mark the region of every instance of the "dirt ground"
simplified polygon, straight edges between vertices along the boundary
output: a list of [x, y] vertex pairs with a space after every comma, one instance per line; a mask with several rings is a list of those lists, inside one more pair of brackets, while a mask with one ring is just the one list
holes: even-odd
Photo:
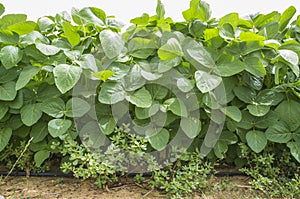
[[[90, 181], [84, 181], [72, 178], [52, 177], [8, 177], [5, 182], [2, 181], [0, 185], [0, 199], [2, 195], [6, 199], [26, 199], [40, 198], [63, 199], [107, 199], [124, 198], [133, 199], [148, 198], [152, 199], [163, 198], [168, 198], [168, 196], [162, 194], [155, 190], [151, 190], [143, 189], [132, 181], [126, 182], [109, 188], [109, 190], [102, 190], [98, 188]], [[228, 198], [232, 199], [237, 198], [253, 198], [262, 194], [256, 191], [248, 184], [249, 178], [237, 176], [238, 177], [220, 177], [210, 180], [208, 189], [204, 191], [199, 191], [198, 196], [192, 198], [196, 198], [212, 199], [216, 198]]]

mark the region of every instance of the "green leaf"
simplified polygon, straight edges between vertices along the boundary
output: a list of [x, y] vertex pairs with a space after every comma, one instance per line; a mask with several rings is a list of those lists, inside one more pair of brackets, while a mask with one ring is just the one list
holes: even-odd
[[150, 137], [148, 137], [148, 139], [152, 147], [158, 151], [162, 151], [167, 145], [169, 141], [170, 136], [168, 130], [167, 130], [163, 128], [160, 132], [158, 132]]
[[239, 22], [239, 17], [238, 13], [230, 13], [226, 15], [221, 18], [220, 17], [219, 23], [219, 27], [220, 27], [224, 26], [222, 25], [227, 23], [230, 24], [232, 26], [234, 31], [235, 31], [237, 26]]
[[72, 125], [72, 121], [68, 120], [60, 119], [53, 119], [49, 121], [48, 126], [48, 130], [51, 136], [55, 138], [61, 136], [65, 134], [71, 126]]
[[0, 152], [7, 146], [12, 135], [12, 129], [10, 128], [2, 128], [4, 129], [0, 129]]
[[129, 73], [124, 77], [124, 89], [127, 91], [134, 91], [144, 86], [146, 82], [146, 81], [141, 74], [142, 69], [141, 68], [138, 64], [135, 64], [131, 69]]
[[164, 19], [165, 11], [164, 5], [160, 2], [162, 1], [160, 0], [157, 1], [156, 14], [159, 20]]
[[228, 150], [228, 146], [224, 141], [220, 140], [219, 139], [215, 145], [214, 145], [213, 149], [215, 154], [217, 158], [222, 159], [226, 156], [224, 155]]
[[227, 23], [226, 23], [222, 25], [219, 31], [220, 38], [221, 36], [223, 39], [232, 40], [235, 38], [235, 33], [233, 28], [231, 24]]
[[215, 72], [223, 77], [227, 77], [232, 76], [239, 73], [245, 69], [245, 64], [234, 57], [230, 56], [224, 56], [223, 59], [220, 59], [216, 66], [216, 68]]
[[148, 90], [144, 89], [146, 88], [144, 87], [140, 89], [132, 94], [133, 95], [126, 96], [126, 99], [131, 103], [137, 106], [137, 107], [144, 108], [149, 108], [152, 104], [152, 97]]
[[291, 6], [287, 8], [282, 14], [280, 18], [279, 25], [280, 23], [280, 31], [283, 31], [287, 26], [289, 22], [293, 17], [296, 12], [296, 8], [293, 6]]
[[279, 115], [280, 119], [286, 122], [292, 131], [296, 130], [300, 125], [298, 118], [300, 117], [300, 103], [297, 102], [293, 100], [286, 100], [284, 101], [283, 101], [276, 107], [275, 112]]
[[246, 103], [250, 103], [251, 104], [255, 101], [256, 95], [256, 94], [255, 90], [248, 87], [243, 86], [239, 86], [239, 87], [234, 88], [234, 90], [233, 90], [237, 98], [242, 101]]
[[[130, 70], [130, 67], [127, 65], [119, 63], [114, 63], [112, 64], [106, 69], [115, 73], [113, 75], [108, 78], [111, 80], [118, 80], [122, 78], [127, 75]], [[107, 75], [105, 74], [104, 76], [106, 77]]]
[[80, 42], [80, 36], [72, 25], [68, 22], [64, 21], [62, 24], [63, 27], [64, 35], [72, 46], [74, 47], [75, 46]]
[[188, 115], [187, 109], [185, 105], [182, 101], [177, 98], [171, 98], [167, 100], [162, 104], [166, 107], [166, 110], [169, 110], [174, 114], [178, 116], [187, 117]]
[[[0, 16], [5, 12], [5, 8], [1, 2], [0, 5]], [[0, 149], [0, 151], [1, 151], [1, 150]]]
[[40, 105], [38, 104], [28, 104], [24, 106], [23, 106], [20, 111], [21, 117], [22, 122], [27, 126], [32, 126], [33, 124], [37, 123], [39, 119], [40, 119], [42, 115], [42, 111], [40, 109]]
[[36, 44], [36, 48], [42, 53], [47, 56], [51, 56], [56, 54], [61, 50], [57, 47], [52, 45], [49, 45], [45, 44], [40, 43]]
[[222, 112], [226, 114], [226, 116], [227, 116], [237, 122], [240, 122], [242, 118], [242, 114], [239, 108], [235, 106], [228, 106], [225, 108], [220, 110], [222, 111]]
[[20, 74], [18, 79], [16, 83], [16, 90], [18, 90], [26, 86], [26, 85], [31, 79], [33, 77], [40, 71], [40, 68], [32, 66], [28, 66], [24, 67]]
[[136, 106], [135, 109], [135, 113], [137, 118], [140, 119], [145, 119], [149, 118], [154, 115], [158, 112], [160, 108], [160, 104], [156, 101], [154, 101], [152, 105], [150, 106], [152, 107], [146, 108], [141, 108]]
[[40, 150], [42, 151], [37, 151], [39, 152], [35, 153], [34, 158], [35, 163], [37, 167], [40, 167], [44, 161], [50, 157], [50, 152], [47, 150]]
[[66, 104], [66, 108], [65, 115], [68, 117], [81, 117], [87, 113], [90, 109], [91, 107], [89, 103], [82, 99], [77, 97], [72, 97]]
[[141, 17], [137, 17], [130, 20], [130, 24], [131, 23], [139, 25], [144, 25], [148, 24], [149, 20], [149, 15], [147, 13], [143, 13]]
[[288, 125], [283, 121], [278, 121], [278, 122], [271, 126], [266, 130], [266, 135], [267, 139], [273, 142], [280, 143], [285, 143], [289, 142], [292, 138], [292, 133], [291, 133]]
[[100, 80], [104, 81], [104, 82], [109, 79], [109, 78], [115, 74], [116, 73], [110, 70], [103, 70], [105, 71], [101, 71], [93, 73], [93, 76], [99, 79]]
[[8, 82], [3, 84], [0, 84], [0, 100], [6, 101], [10, 101], [14, 100], [17, 94], [16, 86], [15, 82], [11, 81]]
[[157, 53], [158, 53], [159, 58], [163, 60], [170, 60], [176, 58], [178, 56], [183, 56], [183, 53], [180, 44], [177, 39], [173, 38], [172, 38], [168, 40], [167, 43], [159, 48]]
[[114, 118], [115, 117], [105, 117], [107, 118], [103, 117], [105, 118], [100, 118], [99, 121], [100, 128], [102, 132], [106, 135], [107, 135], [111, 134], [114, 130], [116, 126], [116, 122]]
[[263, 36], [258, 35], [252, 32], [241, 32], [239, 37], [240, 39], [240, 41], [263, 41], [267, 39]]
[[38, 123], [32, 126], [30, 133], [30, 137], [34, 138], [33, 139], [32, 142], [35, 143], [37, 143], [44, 140], [44, 138], [48, 135], [49, 131], [48, 133], [47, 123], [45, 122], [38, 122]]
[[197, 68], [199, 70], [201, 70], [201, 66], [203, 66], [210, 69], [215, 67], [215, 63], [213, 59], [207, 50], [200, 44], [194, 40], [190, 39], [185, 39], [183, 43], [183, 46], [184, 58]]
[[187, 92], [191, 91], [194, 87], [195, 83], [185, 78], [179, 78], [177, 81], [177, 86], [179, 89], [180, 90], [183, 92]]
[[0, 103], [0, 121], [3, 117], [4, 119], [4, 117], [8, 111], [9, 110], [9, 106], [8, 105], [4, 103]]
[[246, 67], [246, 71], [247, 71], [253, 75], [263, 77], [266, 75], [266, 70], [260, 59], [256, 57], [246, 57], [245, 61]]
[[196, 118], [190, 117], [186, 118], [185, 117], [181, 118], [180, 126], [184, 132], [188, 137], [192, 139], [194, 138], [200, 133], [201, 129], [201, 122], [200, 120]]
[[104, 84], [103, 82], [98, 98], [99, 102], [103, 103], [104, 104], [116, 104], [116, 103], [124, 100], [126, 94], [122, 85], [122, 84], [115, 82], [105, 82]]
[[201, 20], [202, 21], [207, 21], [209, 20], [211, 16], [211, 12], [209, 4], [208, 5], [205, 1], [199, 0], [191, 0], [190, 3], [190, 8], [182, 12], [182, 14], [185, 20], [187, 21], [191, 21], [197, 19]]
[[6, 46], [2, 48], [0, 52], [0, 58], [3, 65], [6, 69], [9, 69], [15, 66], [22, 60], [23, 54], [21, 50], [17, 47], [13, 46]]
[[61, 93], [65, 93], [73, 88], [76, 84], [80, 78], [82, 71], [82, 70], [80, 67], [71, 65], [64, 64], [60, 64], [53, 69], [54, 79], [55, 77], [55, 83], [57, 87]]
[[51, 30], [55, 25], [54, 21], [52, 20], [48, 17], [42, 17], [38, 19], [37, 23], [41, 32], [46, 32]]
[[79, 10], [75, 8], [72, 8], [72, 18], [76, 24], [77, 23], [78, 25], [82, 25], [93, 24], [99, 26], [103, 26], [105, 23], [106, 19], [106, 15], [104, 11], [98, 8], [92, 7], [86, 7], [80, 10]]
[[288, 148], [289, 146], [291, 153], [296, 160], [300, 163], [300, 144], [296, 142], [288, 142], [287, 145]]
[[206, 93], [213, 90], [214, 89], [220, 85], [222, 81], [222, 78], [218, 76], [210, 74], [206, 72], [198, 70], [198, 71], [195, 72], [195, 78], [197, 87], [202, 93]]
[[35, 22], [31, 21], [25, 21], [23, 22], [17, 23], [9, 26], [8, 29], [9, 30], [13, 32], [15, 32], [19, 35], [22, 35], [27, 34], [35, 30], [36, 28], [37, 30], [37, 24]]
[[19, 42], [19, 38], [18, 34], [15, 33], [7, 30], [0, 30], [0, 42], [7, 43], [15, 43]]
[[0, 25], [1, 29], [6, 29], [10, 26], [14, 24], [21, 23], [21, 22], [25, 22], [27, 18], [28, 17], [24, 14], [7, 14], [2, 17], [0, 21]]
[[122, 38], [120, 34], [117, 33], [110, 30], [104, 30], [100, 32], [100, 39], [102, 47], [106, 56], [110, 59], [114, 58], [120, 55], [124, 47], [124, 43]]
[[40, 110], [52, 117], [56, 118], [60, 118], [64, 116], [65, 105], [64, 101], [60, 98], [50, 98], [42, 103], [40, 107]]
[[291, 50], [278, 50], [279, 54], [282, 58], [282, 59], [288, 63], [288, 65], [296, 76], [298, 77], [299, 75], [299, 69], [298, 62], [299, 64], [299, 59], [298, 54]]
[[249, 131], [246, 135], [246, 137], [247, 143], [252, 150], [257, 153], [259, 153], [264, 149], [267, 144], [267, 139], [265, 133], [261, 131], [253, 130], [254, 131]]
[[165, 98], [166, 97], [168, 93], [168, 89], [166, 87], [156, 84], [150, 84], [146, 85], [147, 90], [149, 91], [153, 99], [161, 100]]
[[220, 141], [224, 141], [227, 145], [231, 145], [237, 143], [239, 140], [236, 134], [232, 132], [228, 131], [222, 131], [222, 132], [219, 138]]
[[270, 106], [255, 104], [251, 105], [247, 105], [247, 108], [252, 115], [259, 117], [266, 115], [270, 110]]

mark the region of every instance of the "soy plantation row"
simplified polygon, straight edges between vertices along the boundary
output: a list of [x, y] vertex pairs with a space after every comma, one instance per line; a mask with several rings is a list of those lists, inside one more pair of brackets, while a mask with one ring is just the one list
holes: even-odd
[[245, 143], [255, 154], [267, 150], [289, 150], [295, 160], [300, 162], [300, 88], [299, 69], [300, 41], [300, 17], [294, 17], [296, 11], [293, 6], [289, 7], [282, 13], [276, 11], [266, 14], [255, 14], [242, 18], [236, 13], [230, 13], [219, 19], [212, 18], [209, 4], [199, 0], [191, 0], [189, 9], [182, 12], [185, 21], [177, 22], [166, 16], [164, 7], [159, 0], [154, 17], [146, 13], [131, 20], [128, 27], [98, 8], [88, 7], [81, 9], [72, 9], [71, 13], [63, 12], [54, 16], [46, 16], [39, 18], [36, 22], [28, 20], [25, 14], [3, 14], [5, 9], [1, 5], [0, 34], [0, 142], [1, 159], [9, 157], [11, 149], [17, 147], [21, 141], [30, 140], [29, 150], [33, 152], [35, 164], [40, 167], [46, 159], [60, 153], [50, 146], [70, 136], [74, 139], [81, 138], [81, 142], [93, 149], [105, 146], [110, 142], [110, 136], [119, 125], [126, 124], [131, 128], [128, 133], [142, 137], [148, 141], [147, 152], [165, 151], [175, 147], [201, 151], [202, 155], [237, 163], [241, 162], [239, 143]]

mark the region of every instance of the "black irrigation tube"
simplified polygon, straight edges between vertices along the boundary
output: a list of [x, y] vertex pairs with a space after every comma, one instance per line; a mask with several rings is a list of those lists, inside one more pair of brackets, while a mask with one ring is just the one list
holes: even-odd
[[[41, 172], [43, 173], [30, 172], [30, 176], [35, 177], [73, 177], [73, 175], [72, 173], [68, 173], [54, 172]], [[229, 176], [247, 176], [245, 173], [241, 172], [211, 172], [210, 174], [218, 177]], [[26, 172], [11, 172], [10, 174], [6, 171], [2, 172], [0, 172], [0, 176], [6, 176], [9, 174], [10, 177], [11, 176], [26, 176]], [[149, 172], [142, 175], [145, 177], [151, 177], [153, 173]], [[127, 176], [132, 177], [133, 177], [138, 174], [136, 173], [132, 173]]]

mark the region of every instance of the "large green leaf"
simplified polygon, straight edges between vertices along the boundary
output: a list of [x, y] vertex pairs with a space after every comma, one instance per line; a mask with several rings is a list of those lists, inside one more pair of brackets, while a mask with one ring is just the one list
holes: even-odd
[[197, 19], [201, 20], [202, 21], [207, 21], [210, 19], [211, 13], [210, 6], [205, 1], [199, 0], [191, 0], [190, 3], [190, 8], [182, 12], [182, 14], [185, 20], [190, 21]]
[[7, 104], [1, 103], [0, 104], [0, 120], [5, 116], [9, 109], [9, 106]]
[[237, 122], [240, 122], [242, 118], [242, 114], [239, 108], [235, 106], [228, 106], [220, 110], [222, 111], [222, 112], [226, 114], [226, 116], [227, 116]]
[[250, 104], [252, 105], [247, 105], [247, 108], [252, 115], [259, 117], [266, 115], [269, 111], [270, 110], [270, 106], [264, 105], [254, 104]]
[[60, 118], [64, 116], [65, 106], [65, 105], [64, 101], [60, 98], [51, 98], [45, 101], [41, 104], [40, 109], [41, 110], [45, 113], [52, 117], [56, 118]]
[[0, 52], [0, 58], [1, 62], [6, 69], [9, 69], [15, 66], [22, 60], [23, 54], [21, 50], [17, 47], [13, 46], [6, 46], [2, 48]]
[[64, 135], [68, 130], [71, 126], [72, 125], [72, 121], [68, 120], [60, 119], [53, 119], [49, 121], [48, 126], [48, 130], [51, 136], [54, 137], [58, 137]]
[[282, 14], [280, 18], [279, 25], [280, 23], [280, 31], [283, 31], [287, 26], [289, 22], [293, 17], [296, 12], [296, 8], [293, 6], [291, 6], [287, 8]]
[[298, 75], [299, 77], [299, 68], [298, 63], [299, 65], [299, 59], [298, 54], [291, 50], [277, 50], [279, 51], [279, 55], [281, 56], [284, 61], [288, 63], [288, 65], [297, 77]]
[[260, 59], [256, 57], [248, 57], [245, 59], [246, 67], [246, 71], [247, 71], [253, 75], [263, 77], [266, 75], [266, 70]]
[[75, 29], [73, 25], [66, 21], [65, 21], [62, 23], [63, 27], [64, 35], [72, 46], [76, 46], [80, 41], [80, 36]]
[[40, 150], [42, 151], [37, 151], [39, 152], [35, 153], [34, 158], [35, 163], [37, 167], [40, 167], [44, 161], [50, 157], [50, 152], [47, 150]]
[[82, 25], [93, 24], [98, 26], [102, 26], [105, 24], [106, 16], [105, 12], [102, 10], [98, 8], [92, 7], [87, 7], [80, 10], [79, 10], [75, 8], [72, 9], [72, 18], [76, 24], [77, 23], [78, 25]]
[[141, 68], [138, 64], [135, 64], [131, 69], [129, 73], [124, 77], [124, 89], [127, 91], [134, 91], [142, 87], [143, 87], [146, 82], [146, 81], [141, 74], [142, 69]]
[[37, 45], [36, 43], [36, 48], [42, 53], [47, 56], [51, 56], [56, 54], [61, 50], [57, 47], [52, 45], [42, 44], [44, 43], [38, 43]]
[[300, 144], [297, 142], [288, 142], [287, 145], [288, 148], [289, 146], [291, 153], [296, 160], [300, 163]]
[[246, 103], [250, 103], [254, 102], [256, 97], [256, 93], [255, 90], [252, 89], [248, 87], [243, 86], [239, 86], [239, 87], [234, 88], [234, 90], [233, 90], [237, 98], [242, 101]]
[[99, 102], [106, 104], [116, 104], [116, 103], [124, 100], [126, 94], [123, 87], [121, 83], [113, 82], [105, 82], [104, 84], [103, 82], [98, 98]]
[[35, 22], [31, 21], [26, 21], [18, 23], [8, 26], [8, 30], [15, 32], [19, 35], [22, 35], [27, 34], [33, 31], [37, 28], [37, 24]]
[[86, 101], [82, 99], [77, 97], [72, 97], [66, 104], [66, 111], [65, 109], [64, 114], [68, 117], [81, 117], [87, 113], [90, 109], [91, 108], [90, 104]]
[[3, 84], [0, 84], [0, 100], [6, 101], [10, 101], [14, 100], [17, 94], [16, 86], [15, 82], [11, 81]]
[[124, 47], [124, 43], [122, 38], [120, 34], [117, 33], [110, 30], [102, 30], [100, 34], [100, 39], [102, 47], [106, 56], [110, 59], [111, 59], [118, 56], [122, 51], [122, 50]]
[[200, 133], [201, 129], [201, 122], [200, 120], [196, 118], [190, 117], [186, 118], [185, 117], [181, 118], [180, 126], [184, 132], [188, 137], [192, 139], [194, 138]]
[[252, 150], [257, 153], [259, 153], [264, 149], [267, 144], [267, 139], [265, 133], [261, 131], [254, 130], [247, 132], [246, 137], [247, 143]]
[[65, 93], [73, 88], [80, 78], [82, 71], [82, 69], [81, 68], [77, 66], [64, 64], [60, 64], [53, 69], [54, 79], [55, 77], [55, 83], [57, 87], [60, 91], [61, 93]]
[[12, 129], [10, 128], [2, 128], [4, 129], [0, 129], [0, 152], [7, 146], [12, 135]]
[[21, 117], [22, 122], [27, 126], [31, 126], [36, 123], [37, 123], [39, 119], [40, 119], [42, 115], [42, 111], [40, 109], [40, 104], [28, 104], [24, 106], [23, 106], [20, 111]]
[[267, 139], [273, 142], [280, 143], [286, 143], [291, 140], [293, 135], [292, 134], [290, 130], [288, 125], [284, 122], [282, 121], [278, 121], [278, 122], [268, 128], [266, 132]]
[[216, 69], [215, 72], [220, 75], [224, 77], [227, 77], [232, 76], [239, 73], [245, 69], [245, 63], [242, 62], [238, 60], [234, 57], [230, 57], [230, 60], [227, 58], [223, 60], [222, 60], [216, 65]]
[[16, 90], [18, 90], [26, 86], [26, 85], [31, 79], [33, 77], [40, 71], [40, 68], [32, 66], [28, 66], [24, 67], [20, 74], [18, 79], [16, 83]]
[[30, 137], [34, 138], [33, 139], [32, 142], [35, 143], [42, 141], [47, 136], [49, 132], [48, 133], [48, 128], [46, 127], [48, 127], [46, 122], [40, 122], [36, 123], [36, 124], [32, 126], [30, 133]]
[[204, 71], [200, 71], [200, 70], [195, 72], [195, 78], [197, 87], [202, 93], [206, 93], [213, 90], [214, 89], [220, 85], [222, 81], [222, 78], [218, 76], [210, 74]]
[[10, 26], [14, 24], [21, 23], [26, 21], [27, 17], [25, 14], [6, 14], [8, 15], [4, 15], [0, 20], [0, 25], [1, 29], [6, 29]]
[[168, 40], [166, 44], [165, 44], [159, 48], [157, 53], [158, 53], [159, 58], [163, 60], [170, 60], [176, 58], [178, 56], [183, 56], [183, 52], [182, 51], [181, 46], [177, 39], [173, 38], [172, 38]]
[[184, 58], [190, 62], [192, 64], [199, 70], [201, 69], [201, 65], [202, 66], [209, 68], [213, 68], [215, 67], [215, 63], [212, 57], [208, 51], [199, 43], [194, 40], [187, 38], [183, 41], [183, 46]]
[[146, 88], [144, 87], [131, 94], [126, 96], [126, 99], [131, 103], [137, 106], [137, 107], [144, 108], [149, 108], [152, 104], [152, 97], [148, 90], [144, 89]]
[[233, 40], [235, 37], [235, 33], [233, 28], [231, 24], [227, 23], [226, 23], [222, 25], [219, 32], [220, 37], [224, 38], [222, 39]]
[[297, 102], [293, 100], [284, 100], [279, 104], [275, 110], [278, 115], [279, 115], [280, 119], [286, 122], [292, 131], [296, 130], [300, 125], [298, 118], [300, 117], [300, 103]]
[[155, 100], [149, 108], [141, 108], [136, 106], [135, 109], [135, 113], [137, 118], [140, 119], [145, 119], [149, 118], [154, 115], [158, 112], [160, 108], [160, 104], [156, 101]]
[[161, 0], [158, 0], [158, 1], [156, 9], [156, 14], [159, 20], [164, 19], [165, 11], [164, 5], [162, 4]]
[[111, 134], [114, 130], [116, 126], [116, 122], [114, 117], [104, 117], [99, 119], [99, 126], [103, 134], [107, 135]]
[[169, 98], [171, 99], [166, 100], [163, 105], [166, 107], [166, 110], [170, 110], [173, 114], [178, 115], [176, 116], [186, 117], [188, 116], [187, 107], [185, 105], [180, 99], [176, 98]]
[[169, 130], [167, 130], [163, 128], [164, 129], [160, 129], [162, 130], [149, 137], [148, 138], [149, 141], [152, 147], [158, 151], [162, 151], [167, 145], [169, 141], [170, 135], [168, 131]]

